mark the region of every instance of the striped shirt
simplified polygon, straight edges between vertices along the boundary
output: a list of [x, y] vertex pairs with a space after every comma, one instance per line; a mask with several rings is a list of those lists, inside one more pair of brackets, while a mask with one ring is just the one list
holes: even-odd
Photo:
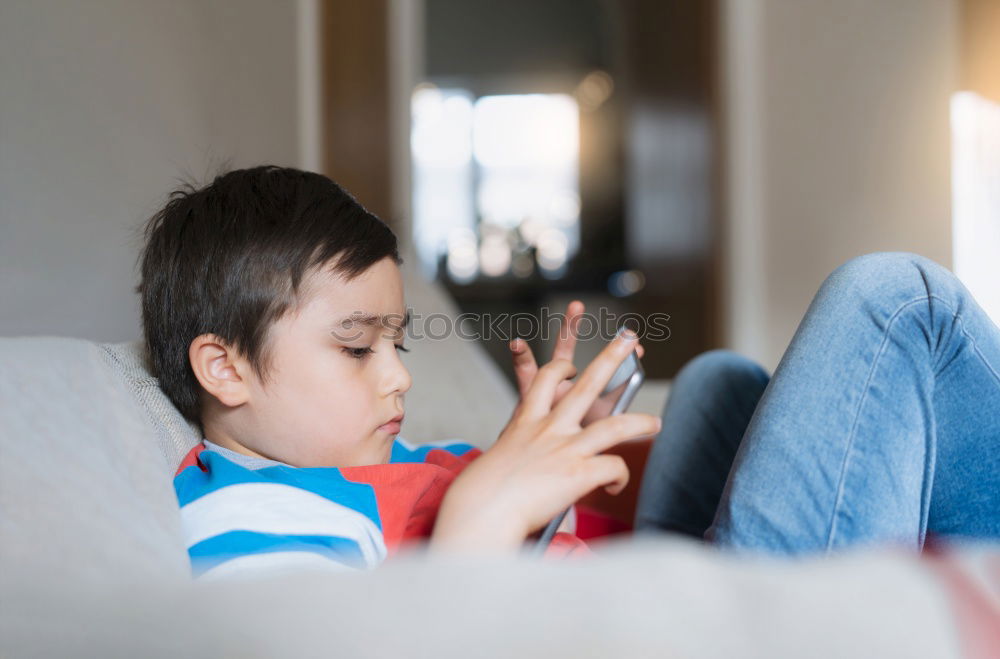
[[[429, 538], [445, 491], [462, 470], [483, 451], [460, 441], [438, 442], [416, 446], [397, 436], [388, 463], [353, 467], [299, 467], [236, 453], [205, 440], [190, 451], [179, 466], [174, 481], [194, 577], [203, 579], [251, 576], [291, 569], [316, 567], [350, 571], [374, 569], [408, 543]], [[570, 533], [559, 532], [544, 555], [555, 556], [589, 553], [584, 542]]]

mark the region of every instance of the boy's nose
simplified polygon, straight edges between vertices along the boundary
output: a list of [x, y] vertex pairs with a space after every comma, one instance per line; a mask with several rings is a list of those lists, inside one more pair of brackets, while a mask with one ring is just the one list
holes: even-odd
[[407, 369], [398, 358], [395, 361], [395, 365], [391, 368], [384, 381], [383, 390], [384, 395], [389, 395], [395, 393], [406, 393], [412, 385], [412, 377]]

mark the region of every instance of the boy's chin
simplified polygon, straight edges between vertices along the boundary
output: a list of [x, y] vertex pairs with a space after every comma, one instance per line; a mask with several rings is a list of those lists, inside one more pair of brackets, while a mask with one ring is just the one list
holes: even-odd
[[372, 445], [377, 448], [370, 454], [370, 462], [367, 464], [388, 464], [391, 460], [392, 449], [396, 438], [396, 434], [388, 434], [381, 432], [376, 432], [375, 440]]

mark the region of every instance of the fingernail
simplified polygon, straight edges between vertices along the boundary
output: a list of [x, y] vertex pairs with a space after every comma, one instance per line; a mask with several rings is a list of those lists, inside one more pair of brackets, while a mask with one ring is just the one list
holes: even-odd
[[636, 341], [637, 337], [636, 333], [632, 330], [628, 328], [623, 328], [619, 331], [620, 337], [621, 335], [626, 342]]

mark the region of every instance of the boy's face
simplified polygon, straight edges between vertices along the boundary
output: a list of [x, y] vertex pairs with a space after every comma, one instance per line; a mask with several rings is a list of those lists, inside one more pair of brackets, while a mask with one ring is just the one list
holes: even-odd
[[[397, 346], [403, 346], [404, 297], [399, 267], [386, 257], [349, 282], [327, 271], [311, 273], [304, 282], [305, 303], [276, 322], [270, 330], [270, 370], [266, 384], [254, 378], [248, 378], [249, 396], [235, 441], [252, 452], [296, 466], [354, 466], [387, 463], [399, 424], [386, 423], [404, 412], [404, 395], [411, 385], [411, 376], [401, 361]], [[356, 321], [362, 314], [375, 319], [371, 324]]]

